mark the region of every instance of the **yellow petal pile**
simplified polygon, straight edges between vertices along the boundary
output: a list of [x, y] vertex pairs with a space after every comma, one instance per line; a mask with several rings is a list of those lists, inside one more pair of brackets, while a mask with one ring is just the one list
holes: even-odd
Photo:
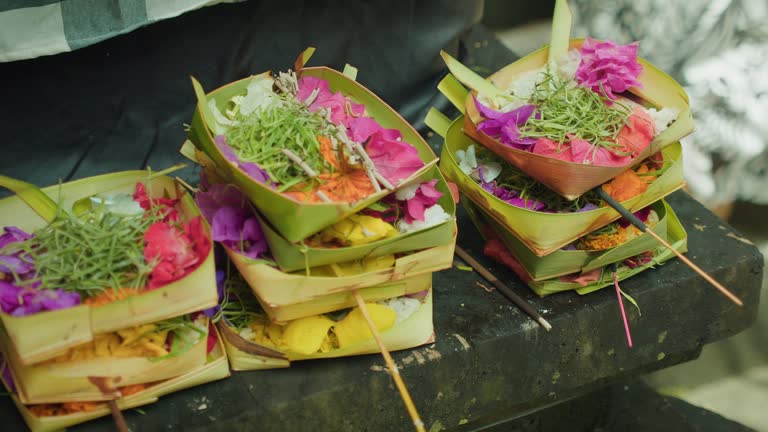
[[65, 353], [49, 361], [52, 362], [66, 362], [106, 357], [126, 358], [135, 357], [161, 357], [169, 354], [164, 347], [168, 334], [168, 330], [159, 331], [155, 324], [146, 324], [140, 326], [124, 329], [111, 333], [96, 335], [92, 341], [72, 348]]
[[[304, 355], [344, 348], [369, 339], [373, 337], [359, 308], [354, 308], [341, 320], [336, 322], [323, 315], [317, 315], [294, 320], [283, 326], [260, 320], [252, 322], [249, 326], [249, 331], [240, 333], [242, 336], [258, 344], [284, 351], [292, 352]], [[396, 312], [389, 307], [373, 303], [366, 303], [367, 310], [380, 333], [394, 326], [396, 319]]]
[[[366, 340], [372, 338], [373, 336], [361, 311], [359, 308], [355, 308], [342, 320], [334, 326], [334, 331], [338, 340], [339, 348], [344, 348]], [[389, 307], [377, 304], [366, 304], [366, 307], [372, 320], [380, 332], [388, 329], [392, 327], [396, 320], [396, 312]]]
[[388, 238], [395, 237], [399, 234], [398, 230], [388, 223], [378, 218], [370, 216], [357, 214], [353, 214], [320, 232], [314, 239], [324, 245], [337, 244], [344, 246], [355, 246], [369, 243]]

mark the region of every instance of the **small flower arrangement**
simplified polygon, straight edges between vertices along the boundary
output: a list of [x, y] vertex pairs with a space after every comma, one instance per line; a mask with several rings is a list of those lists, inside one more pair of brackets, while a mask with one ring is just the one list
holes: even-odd
[[[215, 312], [213, 320], [227, 326], [245, 341], [288, 354], [289, 358], [293, 355], [307, 356], [344, 349], [372, 338], [369, 328], [359, 308], [355, 307], [319, 315], [313, 315], [293, 320], [283, 325], [271, 322], [241, 275], [235, 271], [230, 271], [226, 263], [219, 272], [221, 276], [222, 302]], [[385, 332], [414, 314], [423, 305], [421, 300], [428, 292], [423, 292], [374, 303], [366, 303], [367, 310], [380, 332]]]
[[212, 129], [216, 146], [229, 162], [237, 166], [253, 180], [267, 185], [301, 203], [326, 202], [350, 203], [358, 201], [384, 189], [391, 190], [425, 166], [415, 146], [403, 141], [400, 130], [384, 128], [366, 112], [366, 107], [340, 92], [331, 92], [328, 81], [314, 76], [298, 77], [292, 70], [274, 77], [268, 74], [253, 76], [245, 93], [231, 97], [222, 113], [213, 99], [208, 104], [214, 118]]
[[[525, 174], [514, 166], [503, 162], [494, 154], [482, 148], [478, 149], [473, 143], [465, 150], [457, 150], [455, 155], [461, 170], [481, 186], [486, 192], [511, 205], [538, 212], [557, 213], [584, 212], [597, 209], [605, 205], [595, 192], [586, 193], [573, 200], [569, 200], [555, 193], [539, 182]], [[643, 193], [661, 172], [663, 166], [655, 155], [641, 164], [636, 169], [626, 171], [603, 186], [610, 195], [620, 201], [625, 201]]]
[[[353, 214], [321, 231], [305, 240], [304, 245], [315, 248], [337, 248], [363, 245], [409, 233], [424, 230], [443, 223], [453, 218], [437, 202], [444, 195], [434, 187], [439, 180], [435, 179], [403, 188], [368, 207], [359, 213]], [[203, 214], [210, 223], [214, 240], [233, 250], [238, 251], [252, 259], [266, 258], [268, 250], [268, 245], [254, 209], [245, 196], [236, 186], [229, 184], [209, 184], [204, 176], [201, 190], [197, 193], [195, 199]]]
[[645, 151], [653, 139], [664, 131], [679, 115], [677, 108], [646, 108], [627, 92], [632, 88], [641, 88], [642, 84], [638, 78], [643, 69], [637, 58], [637, 44], [619, 45], [609, 41], [597, 41], [587, 38], [580, 48], [569, 51], [556, 62], [551, 62], [540, 68], [524, 74], [511, 83], [505, 94], [491, 96], [481, 94], [473, 100], [482, 120], [476, 125], [478, 130], [510, 147], [566, 162], [609, 167], [626, 166]]
[[150, 198], [143, 183], [136, 183], [134, 194], [95, 195], [83, 201], [71, 212], [59, 209], [54, 220], [42, 229], [27, 233], [14, 226], [4, 227], [4, 233], [0, 238], [0, 305], [4, 313], [14, 316], [24, 316], [45, 311], [69, 308], [81, 304], [99, 306], [159, 288], [181, 279], [201, 265], [209, 254], [211, 245], [207, 228], [200, 216], [182, 220], [178, 198]]

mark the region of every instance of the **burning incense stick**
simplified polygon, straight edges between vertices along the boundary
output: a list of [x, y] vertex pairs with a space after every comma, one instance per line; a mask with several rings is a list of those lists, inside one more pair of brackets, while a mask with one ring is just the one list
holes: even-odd
[[401, 376], [389, 352], [386, 347], [376, 326], [369, 314], [364, 301], [358, 290], [354, 290], [353, 295], [362, 314], [366, 321], [373, 336], [376, 341], [393, 379], [404, 403], [413, 422], [416, 432], [426, 432], [424, 425]]
[[504, 295], [548, 331], [553, 328], [534, 308], [497, 278], [473, 258], [465, 251], [457, 245], [455, 249], [456, 254], [479, 273]]
[[618, 301], [625, 330], [627, 341], [629, 348], [632, 348], [633, 344], [632, 340], [629, 326], [626, 315], [619, 283], [618, 275], [617, 271], [617, 267], [618, 266], [614, 265], [613, 274], [613, 279]]
[[651, 230], [641, 221], [600, 187], [593, 189], [601, 198], [618, 212], [628, 221], [642, 232], [647, 233], [658, 241], [662, 245], [681, 259], [684, 263], [717, 289], [738, 306], [743, 306], [743, 302], [734, 294], [714, 279], [699, 267], [678, 251], [673, 248], [669, 243], [664, 240]]

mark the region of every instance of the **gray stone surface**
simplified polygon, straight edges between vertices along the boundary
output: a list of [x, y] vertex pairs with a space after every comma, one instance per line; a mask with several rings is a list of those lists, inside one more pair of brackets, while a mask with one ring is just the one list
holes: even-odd
[[[689, 233], [690, 257], [743, 298], [746, 307], [737, 308], [677, 260], [624, 281], [623, 288], [642, 306], [642, 317], [633, 308], [627, 310], [635, 344], [634, 349], [627, 348], [614, 295], [607, 289], [585, 296], [565, 293], [538, 299], [509, 272], [481, 256], [480, 237], [464, 215], [460, 215], [460, 244], [535, 306], [554, 325], [554, 331], [547, 333], [496, 292], [487, 292], [475, 284], [482, 281], [476, 273], [450, 269], [434, 276], [436, 344], [394, 354], [427, 426], [439, 424], [446, 428], [496, 415], [512, 415], [583, 394], [605, 384], [695, 358], [704, 344], [728, 337], [746, 328], [755, 318], [764, 261], [756, 248], [737, 239], [741, 236], [683, 193], [679, 191], [669, 199]], [[378, 355], [342, 359], [301, 362], [286, 370], [234, 373], [231, 378], [166, 396], [155, 404], [142, 408], [147, 413], [127, 412], [127, 420], [134, 430], [248, 430], [271, 431], [315, 430], [409, 431], [406, 413]], [[21, 420], [8, 399], [0, 402], [0, 413], [8, 425], [21, 428]], [[105, 430], [112, 427], [108, 417], [73, 430]], [[200, 400], [206, 400], [206, 408], [200, 409]]]

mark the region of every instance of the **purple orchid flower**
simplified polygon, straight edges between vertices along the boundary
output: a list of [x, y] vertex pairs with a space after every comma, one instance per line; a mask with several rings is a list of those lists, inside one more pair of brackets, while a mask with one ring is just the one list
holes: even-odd
[[479, 112], [485, 119], [478, 124], [478, 130], [493, 138], [497, 139], [501, 142], [511, 147], [526, 150], [528, 147], [536, 142], [536, 138], [521, 136], [519, 127], [524, 125], [537, 109], [534, 105], [528, 104], [506, 113], [494, 110], [484, 105], [473, 95], [476, 106]]

